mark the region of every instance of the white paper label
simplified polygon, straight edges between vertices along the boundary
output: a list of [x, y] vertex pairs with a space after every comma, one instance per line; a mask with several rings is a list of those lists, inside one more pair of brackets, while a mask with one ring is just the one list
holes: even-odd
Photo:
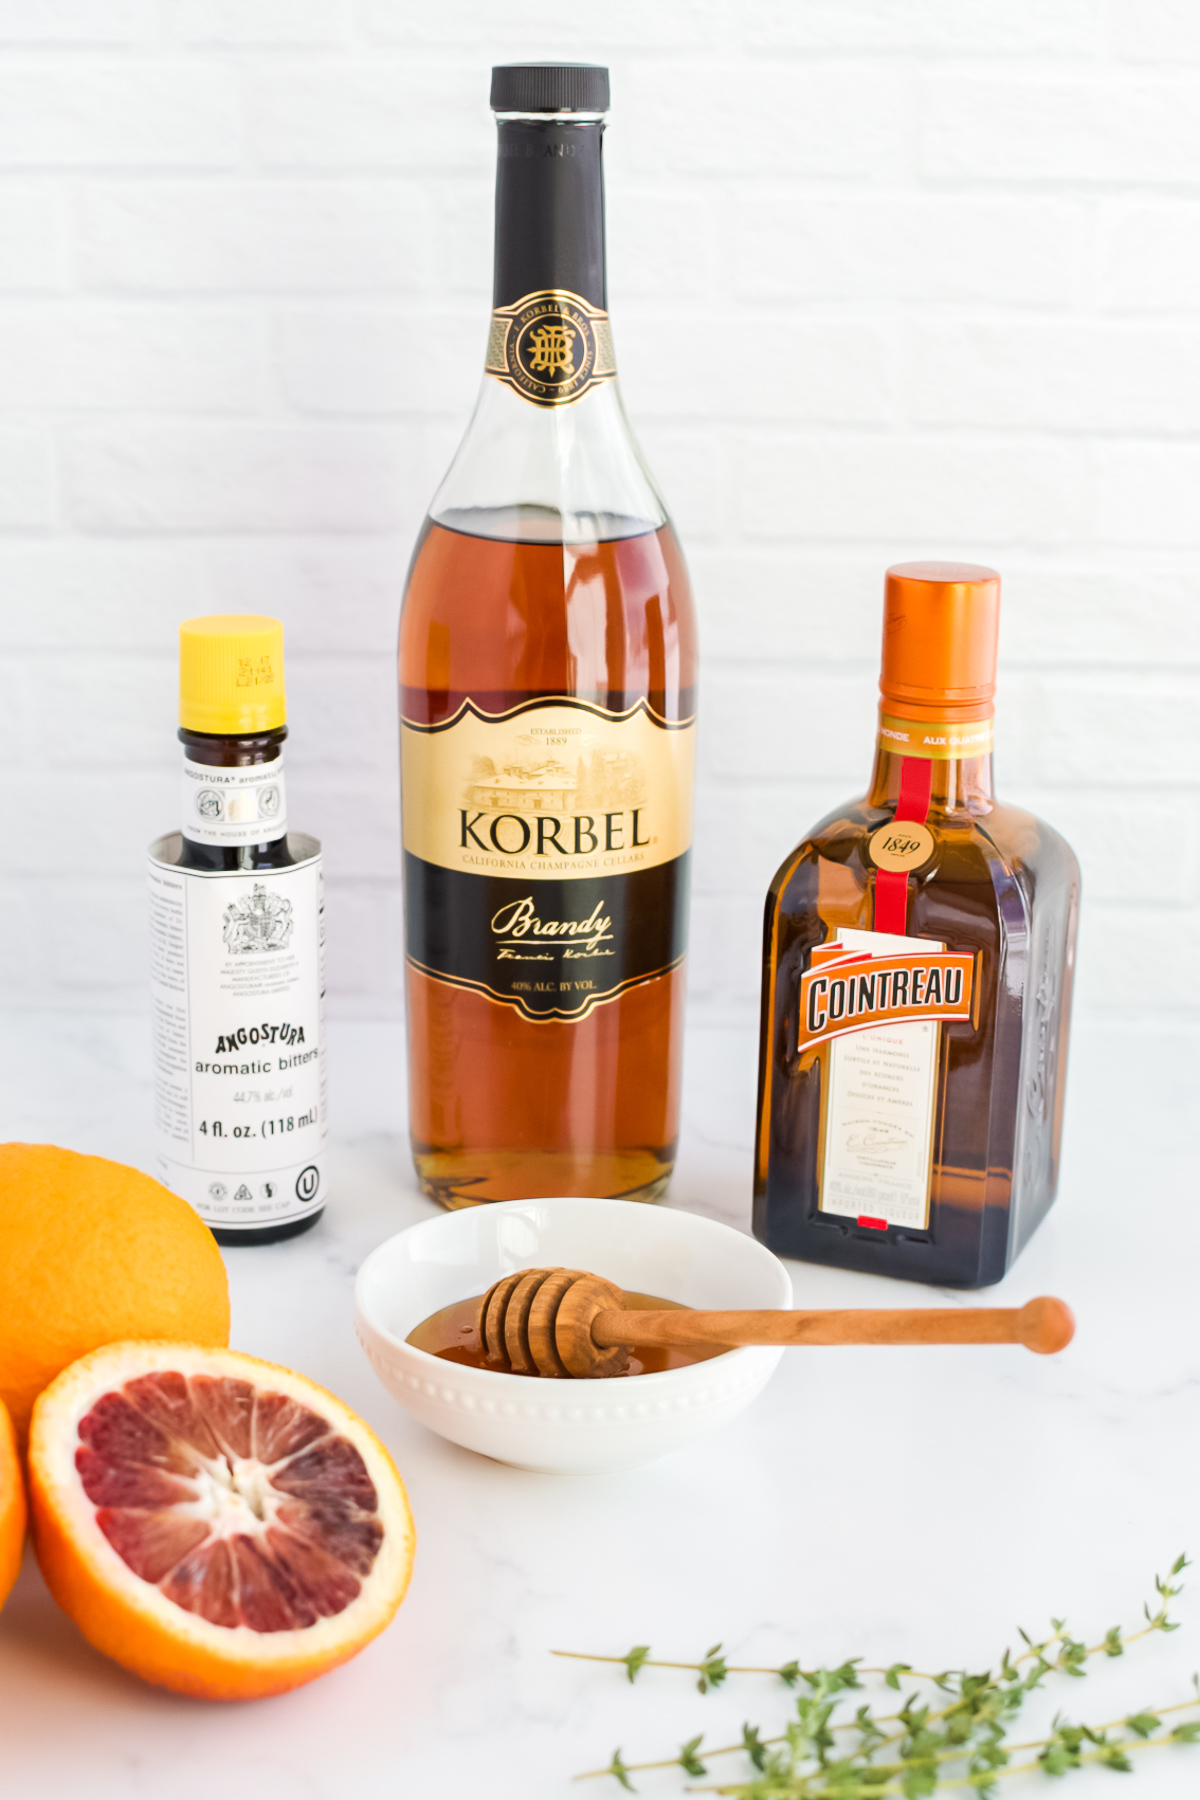
[[232, 768], [197, 763], [183, 758], [181, 826], [184, 835], [195, 842], [222, 847], [237, 847], [276, 841], [287, 832], [287, 812], [283, 753], [269, 762]]
[[152, 858], [149, 868], [156, 1124], [158, 1176], [166, 1186], [189, 1201], [210, 1225], [248, 1229], [304, 1217], [326, 1201], [322, 1160], [327, 1132], [323, 1027], [323, 904], [320, 856], [290, 869], [214, 874], [179, 868]]
[[[884, 1025], [834, 1039], [828, 1049], [824, 1149], [819, 1207], [823, 1212], [854, 1217], [870, 1224], [925, 1230], [928, 1224], [934, 1106], [936, 1097], [940, 1023], [926, 1020]], [[928, 939], [842, 928], [837, 935], [840, 944], [873, 957], [906, 952], [940, 952], [945, 946]]]

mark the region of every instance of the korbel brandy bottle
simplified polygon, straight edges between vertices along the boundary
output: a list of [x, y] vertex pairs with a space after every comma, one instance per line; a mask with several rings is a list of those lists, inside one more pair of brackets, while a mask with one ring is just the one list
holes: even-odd
[[410, 1122], [415, 1163], [424, 1192], [446, 1206], [567, 1193], [654, 1200], [666, 1189], [677, 1132], [692, 790], [696, 648], [685, 561], [622, 410], [607, 312], [601, 149], [609, 87], [606, 69], [577, 65], [519, 65], [493, 70], [491, 102], [498, 118], [494, 305], [481, 394], [464, 440], [432, 505], [413, 557], [401, 618], [399, 656]]
[[1048, 1210], [1057, 1184], [1079, 887], [1078, 864], [1067, 843], [1048, 825], [992, 796], [992, 727], [1000, 582], [988, 568], [935, 563], [899, 565], [887, 572], [878, 746], [869, 793], [826, 818], [786, 860], [770, 886], [766, 909], [754, 1232], [779, 1254], [942, 1285], [976, 1287], [998, 1281]]

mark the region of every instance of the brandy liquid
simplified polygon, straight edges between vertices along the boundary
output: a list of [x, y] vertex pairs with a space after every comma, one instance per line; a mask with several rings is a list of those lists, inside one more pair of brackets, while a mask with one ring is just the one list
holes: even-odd
[[[489, 1368], [479, 1337], [478, 1320], [480, 1297], [475, 1296], [439, 1310], [421, 1323], [408, 1335], [407, 1342], [441, 1359], [480, 1369]], [[726, 1353], [724, 1347], [698, 1344], [674, 1346], [631, 1346], [629, 1367], [622, 1374], [629, 1376], [657, 1373], [698, 1363]], [[637, 1292], [624, 1292], [623, 1308], [630, 1311], [687, 1310], [680, 1303]]]
[[[579, 1020], [527, 1019], [514, 1007], [422, 972], [408, 963], [406, 973], [411, 1137], [422, 1191], [449, 1209], [490, 1201], [568, 1194], [654, 1200], [663, 1194], [673, 1166], [678, 1128], [685, 965], [630, 988]], [[547, 535], [558, 522], [524, 506], [502, 520], [467, 515], [453, 525], [427, 521], [414, 553], [399, 631], [401, 715], [420, 725], [451, 718], [467, 699], [494, 715], [527, 700], [573, 696], [619, 714], [644, 699], [662, 719], [690, 719], [695, 705], [696, 636], [687, 571], [671, 526], [638, 530], [622, 520], [598, 521], [595, 541], [565, 542]]]

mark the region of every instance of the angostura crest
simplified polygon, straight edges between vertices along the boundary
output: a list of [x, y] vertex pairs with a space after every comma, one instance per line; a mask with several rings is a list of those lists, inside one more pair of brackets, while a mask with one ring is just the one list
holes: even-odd
[[226, 948], [232, 954], [256, 953], [280, 950], [287, 945], [293, 931], [292, 902], [256, 883], [251, 894], [240, 902], [230, 904], [223, 914], [223, 937]]
[[577, 399], [592, 387], [615, 376], [616, 371], [608, 315], [573, 293], [562, 290], [548, 290], [526, 296], [513, 306], [498, 308], [493, 313], [486, 365], [487, 372], [511, 386], [525, 398], [539, 405], [561, 405]]

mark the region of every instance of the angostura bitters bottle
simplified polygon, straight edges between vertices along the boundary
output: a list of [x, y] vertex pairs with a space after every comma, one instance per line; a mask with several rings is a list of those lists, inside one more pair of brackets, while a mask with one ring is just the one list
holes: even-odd
[[992, 727], [1000, 582], [986, 568], [933, 563], [900, 565], [887, 572], [878, 746], [869, 794], [826, 818], [779, 869], [767, 897], [754, 1230], [778, 1254], [962, 1288], [988, 1285], [1002, 1276], [1053, 1202], [1057, 1183], [1079, 887], [1078, 864], [1065, 840], [1041, 821], [992, 797]]
[[323, 887], [321, 846], [316, 839], [289, 830], [284, 761], [286, 727], [282, 624], [261, 615], [219, 615], [186, 620], [180, 627], [181, 828], [150, 846], [149, 881], [157, 1174], [162, 1182], [193, 1205], [223, 1244], [267, 1244], [299, 1234], [316, 1222], [327, 1200], [323, 1163], [327, 1128], [323, 1012]]
[[401, 619], [399, 655], [411, 1134], [422, 1189], [448, 1208], [526, 1196], [575, 1194], [655, 1199], [666, 1189], [677, 1133], [692, 786], [696, 657], [692, 606], [683, 556], [622, 411], [606, 307], [601, 149], [609, 86], [604, 68], [533, 64], [494, 69], [490, 102], [498, 117], [494, 306], [481, 395], [463, 443], [434, 501], [414, 553]]

